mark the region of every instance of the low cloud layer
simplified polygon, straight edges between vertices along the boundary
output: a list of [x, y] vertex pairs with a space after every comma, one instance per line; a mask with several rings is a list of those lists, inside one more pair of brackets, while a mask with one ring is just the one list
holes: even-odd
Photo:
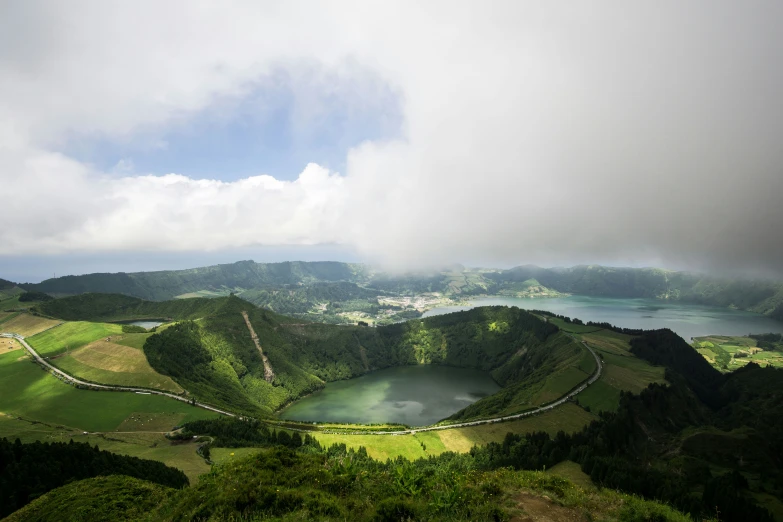
[[[599, 262], [783, 275], [783, 97], [783, 37], [778, 29], [783, 7], [779, 2], [659, 2], [646, 8], [622, 2], [578, 3], [477, 2], [269, 4], [223, 3], [208, 7], [194, 3], [28, 2], [0, 6], [0, 186], [5, 224], [0, 229], [3, 256], [84, 252], [213, 250], [264, 245], [344, 244], [369, 260], [395, 266], [416, 266], [479, 259], [484, 262], [553, 264]], [[160, 134], [220, 100], [243, 96], [275, 71], [315, 64], [354, 88], [358, 108], [369, 85], [351, 71], [370, 71], [399, 96], [404, 118], [398, 140], [364, 143], [349, 152], [345, 172], [332, 172], [315, 164], [306, 165], [295, 181], [280, 181], [264, 174], [233, 182], [191, 179], [176, 173], [106, 173], [59, 153], [72, 135], [118, 140]], [[328, 85], [307, 85], [307, 90], [335, 88]]]

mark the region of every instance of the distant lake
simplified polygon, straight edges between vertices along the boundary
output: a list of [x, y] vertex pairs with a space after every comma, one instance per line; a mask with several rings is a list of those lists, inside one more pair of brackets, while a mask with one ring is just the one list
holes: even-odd
[[327, 383], [325, 388], [292, 404], [280, 413], [280, 418], [293, 420], [350, 423], [398, 423], [414, 426], [430, 425], [449, 416], [481, 398], [497, 392], [500, 388], [488, 373], [476, 370], [430, 365], [392, 367], [349, 380]]
[[127, 323], [128, 324], [142, 327], [146, 329], [150, 329], [161, 325], [164, 323], [161, 321], [152, 321], [148, 320], [146, 321], [135, 321]]
[[639, 329], [650, 329], [669, 328], [687, 341], [694, 337], [709, 335], [746, 335], [750, 333], [783, 332], [783, 323], [759, 314], [723, 308], [651, 299], [631, 299], [579, 296], [574, 296], [560, 298], [527, 298], [497, 297], [479, 298], [472, 300], [469, 306], [435, 308], [424, 313], [423, 317], [439, 315], [481, 306], [501, 305], [506, 306], [516, 306], [523, 309], [539, 309], [585, 321], [607, 322], [620, 327]]

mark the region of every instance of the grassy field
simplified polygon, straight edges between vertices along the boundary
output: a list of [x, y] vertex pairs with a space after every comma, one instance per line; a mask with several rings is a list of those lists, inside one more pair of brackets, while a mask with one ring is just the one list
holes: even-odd
[[70, 374], [92, 382], [107, 384], [153, 388], [178, 393], [184, 390], [169, 377], [157, 373], [149, 364], [142, 350], [137, 348], [122, 345], [100, 339], [53, 360], [54, 365]]
[[558, 318], [550, 317], [549, 316], [548, 321], [555, 325], [563, 331], [570, 333], [576, 333], [580, 334], [585, 333], [600, 331], [601, 329], [594, 326], [580, 325], [566, 322]]
[[213, 417], [217, 414], [160, 396], [121, 392], [102, 392], [78, 389], [62, 382], [43, 370], [20, 351], [12, 351], [0, 355], [0, 412], [37, 420], [50, 424], [66, 426], [87, 431], [114, 432], [129, 417], [138, 412], [181, 415], [180, 422]]
[[266, 450], [260, 448], [212, 448], [210, 451], [210, 459], [217, 465], [221, 465], [247, 457], [261, 452]]
[[[124, 334], [120, 337], [113, 338], [111, 341], [121, 345], [141, 350], [148, 337], [154, 334], [151, 332], [148, 333]], [[157, 331], [161, 331], [164, 327], [159, 327]]]
[[[19, 315], [20, 315], [21, 312], [11, 311], [0, 311], [0, 325], [1, 325], [5, 322], [10, 320]], [[0, 326], [1, 329], [3, 327], [1, 326]]]
[[209, 472], [210, 468], [196, 453], [196, 444], [187, 441], [174, 443], [165, 438], [164, 433], [151, 431], [126, 431], [108, 434], [86, 434], [81, 430], [58, 425], [26, 420], [0, 413], [0, 438], [4, 437], [13, 440], [18, 438], [25, 443], [37, 441], [48, 442], [67, 442], [71, 440], [97, 445], [101, 449], [121, 454], [160, 461], [183, 471], [194, 484], [200, 475]]
[[587, 490], [593, 489], [594, 485], [589, 476], [582, 471], [580, 466], [578, 463], [568, 460], [566, 460], [559, 463], [551, 468], [546, 470], [547, 475], [548, 474], [559, 476], [567, 479], [579, 486]]
[[[548, 403], [558, 399], [587, 379], [591, 375], [576, 367], [568, 367], [550, 376], [542, 388], [530, 404], [537, 406]], [[593, 357], [588, 353], [591, 358]]]
[[696, 337], [691, 345], [714, 367], [723, 372], [733, 371], [751, 362], [764, 366], [783, 368], [783, 352], [777, 351], [766, 351], [757, 347], [756, 340], [748, 337], [722, 336]]
[[26, 341], [43, 357], [51, 357], [78, 349], [100, 339], [122, 334], [122, 326], [117, 324], [76, 321], [66, 323], [31, 337]]
[[595, 412], [616, 410], [619, 403], [620, 391], [639, 393], [651, 383], [656, 382], [664, 382], [664, 368], [652, 366], [645, 361], [634, 356], [630, 351], [630, 336], [607, 330], [602, 331], [580, 334], [581, 339], [588, 343], [603, 360], [604, 370], [600, 379], [578, 396], [579, 404], [589, 407], [591, 411]]
[[0, 311], [9, 310], [23, 309], [27, 309], [38, 303], [35, 302], [25, 302], [19, 301], [20, 294], [10, 297], [4, 297], [0, 302]]
[[491, 442], [501, 442], [508, 432], [523, 433], [538, 431], [545, 431], [554, 436], [558, 431], [562, 430], [569, 433], [578, 431], [597, 418], [574, 404], [568, 403], [548, 412], [530, 417], [512, 421], [469, 427], [446, 430], [436, 432], [445, 446], [446, 450], [462, 452], [467, 451], [476, 444], [482, 445]]
[[63, 321], [44, 318], [25, 313], [22, 313], [0, 324], [0, 331], [14, 333], [27, 337], [32, 336], [56, 326]]
[[597, 418], [574, 404], [566, 404], [549, 412], [528, 418], [507, 422], [469, 427], [416, 433], [412, 435], [350, 435], [314, 434], [322, 445], [330, 445], [334, 443], [344, 443], [349, 447], [364, 446], [372, 457], [381, 460], [402, 456], [409, 459], [415, 459], [439, 454], [445, 451], [466, 452], [475, 445], [483, 445], [489, 442], [502, 442], [507, 432], [524, 433], [536, 431], [546, 431], [553, 435], [562, 430], [569, 433], [577, 431]]

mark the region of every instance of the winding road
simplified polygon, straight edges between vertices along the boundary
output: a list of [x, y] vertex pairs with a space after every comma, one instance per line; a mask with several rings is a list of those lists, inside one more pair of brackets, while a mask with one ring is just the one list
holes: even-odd
[[[395, 431], [373, 431], [363, 430], [350, 432], [334, 430], [309, 430], [290, 427], [286, 425], [283, 429], [304, 433], [340, 434], [345, 435], [403, 435], [429, 431], [442, 430], [483, 425], [519, 419], [549, 411], [567, 402], [598, 380], [603, 373], [603, 364], [600, 358], [586, 342], [571, 336], [575, 341], [580, 342], [594, 356], [596, 363], [596, 371], [578, 386], [557, 400], [539, 407], [535, 409], [516, 414], [493, 418], [452, 424], [408, 429]], [[25, 340], [24, 336], [12, 333], [0, 333], [0, 337], [17, 339], [31, 355], [37, 363], [47, 368], [67, 382], [77, 384], [94, 390], [113, 391], [123, 391], [159, 395], [184, 402], [193, 404], [198, 407], [236, 418], [235, 414], [199, 402], [191, 403], [189, 399], [170, 393], [150, 389], [96, 384], [78, 379], [66, 373], [52, 365], [38, 354]], [[279, 427], [283, 427], [276, 423], [268, 423]]]
[[234, 417], [235, 414], [222, 410], [206, 404], [196, 402], [191, 403], [190, 399], [174, 394], [151, 389], [98, 384], [81, 380], [64, 372], [51, 364], [43, 358], [25, 341], [25, 337], [18, 334], [10, 333], [0, 333], [0, 337], [9, 338], [13, 338], [19, 341], [22, 345], [31, 355], [38, 364], [45, 367], [55, 374], [59, 376], [66, 382], [80, 385], [92, 389], [106, 391], [123, 391], [159, 395], [180, 401], [193, 404], [198, 407], [222, 414]]

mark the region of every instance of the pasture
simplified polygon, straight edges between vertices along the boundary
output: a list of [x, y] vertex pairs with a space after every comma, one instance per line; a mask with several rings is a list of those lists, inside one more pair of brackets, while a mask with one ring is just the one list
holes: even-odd
[[489, 442], [502, 442], [507, 432], [520, 433], [528, 433], [538, 431], [544, 431], [553, 436], [561, 430], [567, 433], [572, 433], [580, 430], [598, 417], [571, 403], [566, 403], [552, 410], [533, 416], [511, 421], [469, 427], [438, 431], [437, 432], [447, 451], [465, 452], [475, 445], [483, 445]]
[[25, 313], [21, 313], [0, 323], [0, 331], [4, 332], [15, 333], [27, 337], [33, 336], [58, 325], [63, 321], [45, 318]]
[[575, 333], [579, 334], [600, 331], [602, 328], [593, 326], [583, 325], [565, 322], [564, 320], [554, 317], [548, 317], [547, 320], [565, 332], [571, 333]]
[[437, 455], [446, 451], [467, 452], [475, 445], [482, 445], [492, 442], [502, 442], [507, 432], [522, 433], [545, 431], [554, 436], [560, 430], [570, 433], [578, 431], [597, 418], [576, 405], [567, 403], [551, 411], [531, 417], [512, 421], [461, 428], [423, 432], [405, 435], [358, 435], [313, 433], [312, 435], [323, 445], [328, 446], [335, 443], [344, 443], [349, 447], [357, 448], [363, 445], [371, 457], [380, 460], [402, 456], [409, 459], [424, 458]]
[[634, 356], [630, 351], [629, 341], [633, 337], [608, 330], [603, 330], [580, 335], [581, 339], [588, 343], [603, 360], [604, 370], [599, 380], [577, 396], [580, 405], [589, 407], [592, 412], [609, 411], [615, 411], [619, 405], [620, 391], [628, 391], [635, 393], [639, 393], [650, 384], [654, 382], [664, 383], [665, 368], [651, 365], [645, 361]]
[[13, 440], [18, 438], [24, 443], [39, 441], [46, 442], [67, 442], [72, 439], [76, 442], [87, 442], [102, 449], [116, 453], [159, 461], [182, 470], [194, 485], [200, 475], [209, 472], [210, 468], [201, 457], [196, 454], [197, 444], [187, 441], [173, 443], [165, 438], [165, 433], [152, 431], [118, 432], [107, 434], [85, 433], [81, 430], [54, 424], [28, 420], [0, 413], [0, 438], [4, 437]]
[[[590, 375], [579, 368], [571, 366], [564, 369], [553, 374], [547, 378], [544, 385], [535, 397], [529, 404], [539, 406], [556, 400], [566, 394], [571, 390], [587, 379]], [[592, 355], [588, 354], [592, 360]]]
[[86, 431], [112, 432], [116, 430], [130, 416], [139, 412], [151, 414], [182, 414], [182, 422], [203, 418], [213, 418], [216, 414], [166, 397], [125, 392], [109, 392], [79, 389], [63, 383], [36, 364], [20, 351], [12, 351], [0, 355], [0, 412], [59, 426], [65, 426]]
[[783, 352], [777, 351], [763, 350], [757, 346], [756, 340], [749, 337], [723, 336], [708, 336], [706, 337], [698, 337], [693, 340], [692, 346], [714, 367], [722, 372], [732, 371], [742, 367], [751, 362], [764, 366], [771, 366], [783, 369]]
[[0, 311], [0, 324], [1, 326], [4, 322], [8, 321], [17, 316], [22, 312], [10, 311]]
[[81, 321], [65, 322], [56, 327], [31, 337], [26, 341], [43, 357], [51, 357], [75, 350], [99, 339], [121, 334], [122, 330], [121, 324], [99, 323]]
[[126, 386], [133, 386], [157, 389], [176, 393], [180, 393], [184, 390], [169, 377], [159, 374], [150, 366], [142, 350], [127, 346], [106, 341], [102, 338], [74, 351], [53, 360], [53, 364], [72, 375], [92, 382]]
[[[154, 333], [136, 333], [132, 334], [124, 334], [120, 337], [113, 338], [112, 342], [121, 345], [141, 350], [143, 347], [146, 340]], [[163, 330], [163, 326], [160, 326], [157, 331]]]

